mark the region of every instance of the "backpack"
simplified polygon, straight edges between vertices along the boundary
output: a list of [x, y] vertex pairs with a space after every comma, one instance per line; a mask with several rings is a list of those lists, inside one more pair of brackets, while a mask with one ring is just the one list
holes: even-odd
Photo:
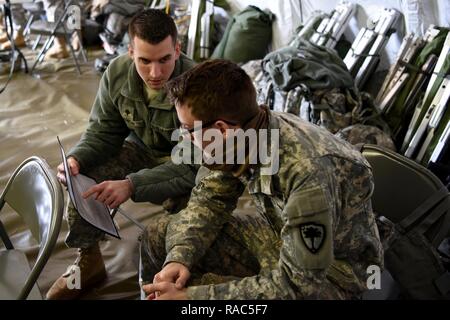
[[272, 22], [275, 16], [268, 10], [263, 11], [254, 6], [248, 6], [229, 21], [222, 39], [217, 46], [212, 54], [211, 59], [226, 59], [238, 63], [244, 63], [250, 60], [260, 59], [264, 57], [267, 52], [272, 36]]
[[442, 241], [443, 237], [448, 236], [450, 231], [450, 197], [447, 189], [443, 188], [429, 198], [413, 212], [396, 225], [384, 217], [379, 217], [377, 223], [385, 251], [385, 267], [400, 287], [400, 297], [410, 299], [450, 299], [450, 273], [448, 267], [448, 261], [450, 253], [448, 245], [450, 238], [446, 238]]

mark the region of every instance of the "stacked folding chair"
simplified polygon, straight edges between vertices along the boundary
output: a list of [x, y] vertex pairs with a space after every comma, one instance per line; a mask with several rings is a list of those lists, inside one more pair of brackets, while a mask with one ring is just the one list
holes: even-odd
[[309, 40], [314, 43], [318, 45], [324, 46], [330, 48], [334, 48], [337, 42], [341, 37], [345, 30], [351, 18], [355, 13], [356, 9], [356, 5], [352, 3], [345, 1], [341, 1], [336, 7], [330, 14], [329, 16], [323, 18], [315, 31]]
[[[298, 28], [298, 31], [289, 44], [292, 47], [298, 47], [301, 39], [307, 40], [318, 45], [330, 48], [334, 48], [346, 29], [351, 19], [356, 12], [356, 5], [347, 1], [341, 1], [330, 14], [326, 14], [319, 10], [313, 11], [310, 16], [303, 25]], [[277, 111], [285, 111], [285, 102], [287, 98], [286, 94], [276, 90], [273, 95], [273, 101], [263, 101]], [[257, 75], [254, 80], [255, 87], [259, 88], [262, 82], [263, 87], [261, 96], [268, 97], [272, 96], [273, 88], [273, 83], [264, 81], [262, 69]], [[296, 98], [291, 95], [300, 94], [296, 91], [292, 91], [288, 100]]]
[[432, 25], [428, 29], [423, 37], [418, 37], [408, 33], [404, 38], [395, 62], [390, 69], [376, 99], [376, 103], [385, 116], [392, 130], [397, 144], [405, 155], [425, 165], [438, 160], [448, 145], [450, 112], [448, 106], [450, 98], [450, 33], [448, 29], [436, 27]]
[[208, 59], [212, 53], [213, 48], [212, 47], [211, 39], [213, 31], [214, 19], [213, 20], [214, 12], [214, 0], [193, 0], [191, 7], [191, 19], [188, 33], [187, 56], [196, 61], [200, 61]]
[[304, 25], [299, 28], [298, 32], [294, 38], [290, 43], [289, 46], [296, 46], [296, 42], [299, 39], [304, 39], [316, 44], [330, 48], [334, 48], [346, 29], [351, 19], [354, 15], [356, 11], [356, 5], [347, 1], [341, 1], [330, 14], [326, 14], [318, 10], [313, 12], [307, 20]]
[[400, 14], [399, 12], [393, 9], [388, 9], [384, 8], [377, 21], [369, 20], [366, 28], [362, 28], [356, 37], [349, 51], [345, 57], [344, 62], [355, 79], [355, 83], [358, 88], [362, 88], [371, 74], [373, 73], [380, 59], [380, 54], [386, 45], [388, 40], [394, 29]]
[[147, 5], [148, 8], [157, 9], [161, 9], [159, 10], [166, 9], [166, 13], [169, 5], [169, 1], [165, 0], [150, 0], [152, 1], [147, 1], [148, 4]]
[[449, 125], [450, 115], [447, 109], [450, 96], [450, 77], [449, 73], [450, 69], [450, 32], [447, 32], [446, 38], [432, 75], [426, 89], [424, 98], [422, 103], [416, 107], [412, 120], [409, 126], [408, 131], [403, 143], [402, 149], [407, 157], [414, 158], [417, 162], [428, 163], [429, 157], [430, 147], [434, 146], [433, 140], [437, 140], [439, 133], [443, 134], [442, 128]]
[[325, 19], [328, 15], [323, 12], [319, 10], [314, 10], [304, 24], [299, 26], [296, 31], [297, 33], [293, 38], [289, 44], [289, 46], [296, 47], [296, 44], [299, 38], [300, 39], [310, 40], [315, 31], [318, 27], [324, 18]]

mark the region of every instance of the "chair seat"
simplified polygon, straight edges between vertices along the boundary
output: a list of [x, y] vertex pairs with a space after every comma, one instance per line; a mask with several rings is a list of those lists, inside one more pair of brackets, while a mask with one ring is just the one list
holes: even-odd
[[32, 3], [23, 3], [22, 5], [24, 9], [25, 10], [31, 13], [44, 12], [44, 7], [42, 2], [34, 2]]
[[[39, 20], [34, 22], [33, 22], [30, 27], [30, 33], [33, 34], [48, 35], [48, 36], [52, 34], [52, 32], [55, 27], [55, 23], [48, 22], [48, 21]], [[72, 32], [68, 29], [65, 33], [63, 27], [58, 27], [56, 31], [55, 35], [62, 35], [69, 34]]]
[[[26, 255], [22, 252], [17, 250], [2, 250], [0, 253], [0, 300], [16, 300], [27, 278], [31, 271]], [[42, 296], [37, 285], [35, 283], [27, 299], [30, 300], [42, 300]]]

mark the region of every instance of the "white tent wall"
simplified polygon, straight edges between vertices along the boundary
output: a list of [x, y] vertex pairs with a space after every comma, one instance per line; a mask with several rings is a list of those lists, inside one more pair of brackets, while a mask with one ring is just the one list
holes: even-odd
[[[366, 26], [367, 20], [375, 18], [378, 13], [384, 8], [394, 8], [401, 12], [402, 16], [397, 26], [397, 32], [392, 35], [381, 58], [381, 60], [378, 70], [386, 70], [394, 60], [404, 35], [409, 32], [413, 32], [417, 35], [422, 35], [430, 24], [448, 27], [450, 26], [450, 0], [350, 0], [350, 2], [358, 4], [356, 15], [350, 22], [349, 27], [344, 34], [347, 40], [352, 42], [361, 28]], [[297, 26], [303, 21], [307, 19], [314, 10], [320, 10], [326, 13], [330, 13], [340, 1], [338, 0], [228, 0], [233, 14], [242, 10], [249, 5], [253, 5], [263, 9], [268, 9], [275, 14], [276, 18], [273, 25], [273, 32], [272, 49], [275, 50], [288, 44]]]

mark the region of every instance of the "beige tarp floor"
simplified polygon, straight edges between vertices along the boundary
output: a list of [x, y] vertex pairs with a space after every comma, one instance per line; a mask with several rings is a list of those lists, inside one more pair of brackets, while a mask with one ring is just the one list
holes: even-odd
[[[100, 76], [93, 67], [93, 62], [102, 52], [90, 52], [88, 63], [82, 65], [82, 75], [78, 76], [72, 59], [45, 62], [37, 68], [37, 75], [33, 76], [21, 72], [16, 74], [4, 93], [0, 94], [0, 191], [4, 189], [9, 177], [16, 167], [26, 158], [34, 155], [44, 158], [54, 170], [61, 160], [56, 138], [57, 134], [67, 150], [77, 142], [86, 127], [90, 109], [98, 87]], [[141, 229], [117, 214], [116, 221], [120, 229], [121, 240], [110, 238], [100, 244], [105, 260], [108, 278], [81, 298], [86, 299], [139, 299], [138, 272], [138, 237]], [[38, 284], [44, 296], [53, 281], [59, 277], [74, 260], [76, 256], [76, 249], [70, 249], [65, 246], [64, 241], [67, 231], [67, 223], [63, 221], [60, 235], [57, 244], [51, 257], [38, 280]], [[39, 247], [19, 217], [8, 206], [2, 210], [0, 217], [12, 239], [13, 244], [18, 248], [25, 250], [31, 262], [36, 258]], [[151, 217], [163, 213], [162, 207], [146, 203], [137, 204], [129, 201], [121, 207], [143, 224], [147, 224]], [[253, 206], [248, 196], [241, 199], [238, 210], [250, 210]], [[0, 84], [4, 83], [6, 76], [0, 76]], [[28, 62], [32, 64], [32, 57], [27, 53]], [[67, 192], [64, 201], [68, 201]]]

